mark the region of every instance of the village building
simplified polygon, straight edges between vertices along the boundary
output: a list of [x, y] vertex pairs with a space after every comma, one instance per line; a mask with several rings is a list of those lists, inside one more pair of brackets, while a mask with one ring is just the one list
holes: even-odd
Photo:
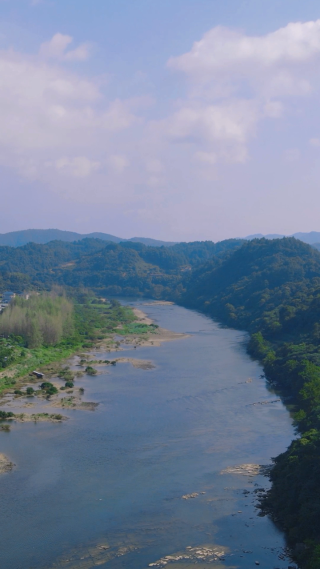
[[10, 291], [7, 291], [3, 293], [2, 299], [2, 303], [6, 304], [11, 302], [11, 301], [16, 295], [15, 293]]

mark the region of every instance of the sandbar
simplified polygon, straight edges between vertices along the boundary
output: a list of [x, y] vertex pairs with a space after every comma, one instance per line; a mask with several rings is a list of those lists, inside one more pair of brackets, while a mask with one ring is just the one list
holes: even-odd
[[12, 470], [14, 465], [4, 454], [0, 453], [0, 474], [2, 474], [8, 472]]

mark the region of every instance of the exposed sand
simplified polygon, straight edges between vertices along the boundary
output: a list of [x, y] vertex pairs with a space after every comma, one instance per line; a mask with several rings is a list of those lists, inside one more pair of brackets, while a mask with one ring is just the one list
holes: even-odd
[[155, 366], [151, 361], [132, 358], [122, 357], [124, 358], [119, 358], [115, 360], [118, 363], [130, 363], [134, 368], [139, 369], [148, 370], [155, 369]]
[[31, 414], [22, 413], [20, 414], [16, 414], [12, 417], [7, 418], [6, 420], [11, 421], [15, 421], [23, 423], [26, 422], [46, 422], [59, 423], [68, 419], [68, 418], [58, 414], [39, 413]]
[[228, 548], [209, 544], [211, 545], [203, 545], [196, 547], [188, 546], [186, 549], [174, 554], [167, 555], [152, 563], [149, 563], [149, 567], [157, 567], [162, 568], [170, 564], [174, 565], [182, 569], [189, 569], [200, 562], [202, 568], [212, 567], [213, 561], [215, 567], [219, 568], [223, 566], [219, 561], [224, 561], [229, 552]]
[[154, 346], [159, 347], [162, 343], [177, 340], [183, 339], [189, 337], [189, 335], [182, 333], [178, 333], [167, 330], [159, 327], [155, 329], [155, 331], [151, 333], [146, 335], [146, 337], [142, 337], [141, 335], [137, 335], [127, 336], [124, 342], [128, 344], [132, 344], [135, 346], [143, 346], [141, 347]]
[[[148, 338], [142, 339], [140, 345], [147, 346], [160, 346], [164, 342], [171, 341], [185, 338], [190, 336], [182, 333], [177, 333], [158, 327], [154, 331], [150, 333]], [[133, 311], [136, 316], [138, 321], [144, 324], [149, 325], [154, 324], [154, 321], [150, 318], [140, 309], [134, 308]], [[154, 303], [150, 303], [149, 305], [156, 304], [165, 305], [169, 304], [173, 305], [175, 303], [171, 303], [164, 301], [155, 301]], [[127, 338], [130, 339], [129, 335]], [[138, 338], [141, 339], [141, 337]]]
[[149, 303], [145, 303], [142, 305], [146, 306], [159, 305], [165, 305], [163, 306], [170, 305], [174, 305], [174, 302], [168, 301], [154, 301]]
[[243, 464], [237, 466], [229, 467], [221, 471], [221, 474], [233, 474], [245, 476], [255, 476], [261, 473], [261, 466], [257, 464]]
[[133, 311], [138, 321], [143, 324], [149, 325], [153, 324], [153, 320], [151, 319], [142, 311], [140, 309], [134, 308]]
[[91, 402], [83, 402], [79, 396], [71, 396], [73, 395], [65, 397], [59, 398], [53, 401], [50, 405], [50, 407], [65, 409], [81, 410], [94, 411], [98, 407], [99, 403]]
[[[191, 336], [183, 333], [178, 333], [159, 327], [151, 329], [147, 332], [139, 334], [129, 334], [116, 341], [115, 338], [112, 342], [110, 339], [102, 340], [99, 344], [99, 348], [112, 352], [123, 351], [121, 344], [133, 345], [134, 348], [141, 347], [160, 347], [163, 343], [183, 339]], [[134, 308], [133, 311], [137, 319], [137, 322], [150, 326], [155, 322], [150, 318], [140, 309]], [[145, 305], [158, 304], [175, 304], [162, 301], [157, 301], [154, 303], [150, 303]]]
[[0, 453], [0, 474], [2, 474], [11, 471], [13, 468], [14, 464], [11, 462], [9, 460], [4, 454]]

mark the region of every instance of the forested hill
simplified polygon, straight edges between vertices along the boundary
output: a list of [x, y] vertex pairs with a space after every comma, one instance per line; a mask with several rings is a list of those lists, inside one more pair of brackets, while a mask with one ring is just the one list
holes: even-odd
[[243, 244], [241, 240], [227, 240], [216, 244], [209, 242], [182, 243], [169, 247], [151, 247], [137, 242], [107, 243], [98, 239], [84, 239], [76, 242], [53, 241], [45, 245], [30, 243], [22, 247], [0, 247], [0, 288], [5, 289], [10, 288], [16, 292], [30, 288], [47, 288], [56, 283], [69, 286], [83, 286], [99, 289], [105, 294], [120, 294], [125, 295], [142, 294], [160, 297], [166, 294], [178, 293], [180, 283], [185, 275], [194, 267], [211, 258], [218, 258], [226, 252], [231, 251]]
[[289, 329], [289, 323], [298, 313], [302, 315], [320, 292], [320, 253], [306, 244], [293, 238], [284, 238], [276, 240], [259, 239], [247, 242], [219, 264], [210, 261], [193, 271], [186, 292], [182, 298], [182, 302], [190, 306], [198, 308], [212, 315], [231, 325], [252, 331], [261, 330], [269, 337]]
[[290, 398], [291, 408], [295, 410], [294, 419], [301, 436], [291, 444], [288, 450], [275, 459], [275, 466], [271, 473], [272, 488], [263, 500], [263, 506], [286, 531], [287, 538], [301, 567], [308, 569], [319, 569], [320, 565], [320, 333], [320, 252], [292, 237], [272, 241], [261, 239], [245, 243], [226, 258], [207, 262], [194, 270], [180, 301], [184, 304], [202, 310], [228, 324], [252, 332], [249, 348], [250, 353], [262, 362], [268, 380]]

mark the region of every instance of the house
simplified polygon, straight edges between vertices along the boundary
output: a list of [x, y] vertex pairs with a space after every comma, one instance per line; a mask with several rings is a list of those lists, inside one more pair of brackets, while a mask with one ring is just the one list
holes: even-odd
[[43, 373], [37, 371], [33, 371], [32, 374], [33, 374], [39, 379], [43, 379], [44, 375]]
[[2, 303], [10, 303], [11, 301], [16, 295], [15, 293], [10, 291], [7, 291], [3, 293], [2, 299]]

